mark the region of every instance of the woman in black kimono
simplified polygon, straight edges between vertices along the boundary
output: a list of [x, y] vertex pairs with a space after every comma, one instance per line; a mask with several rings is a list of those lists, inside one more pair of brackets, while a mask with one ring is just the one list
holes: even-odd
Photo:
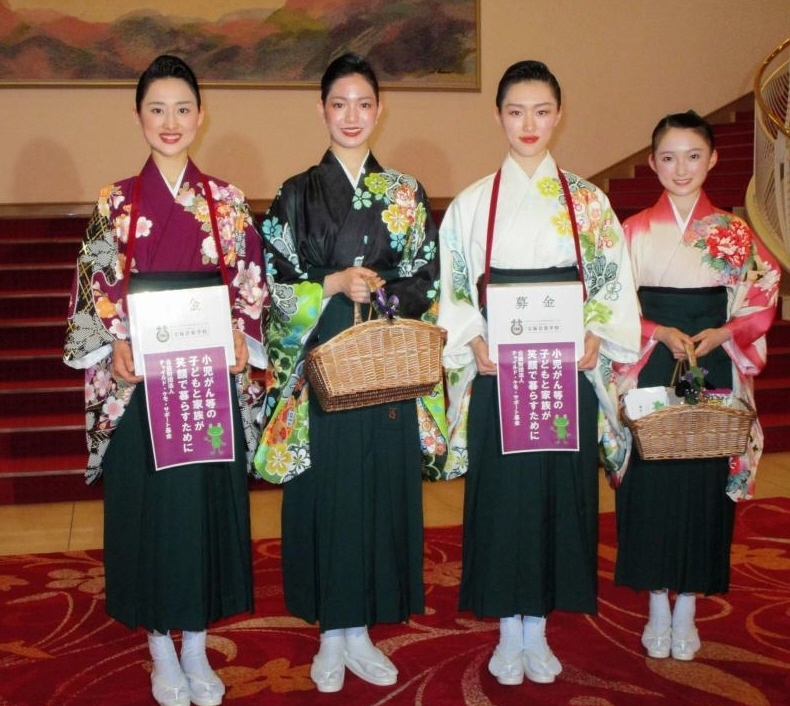
[[335, 412], [324, 412], [303, 377], [303, 362], [306, 351], [352, 325], [354, 301], [360, 303], [366, 318], [373, 288], [384, 287], [387, 297], [398, 297], [400, 316], [431, 319], [438, 291], [437, 235], [423, 189], [413, 177], [380, 167], [367, 145], [381, 111], [376, 77], [366, 59], [350, 53], [331, 62], [322, 79], [319, 111], [329, 130], [330, 146], [320, 164], [285, 181], [262, 223], [272, 304], [266, 335], [270, 361], [266, 408], [267, 425], [254, 462], [260, 474], [272, 482], [284, 482], [282, 541], [285, 600], [290, 612], [321, 627], [321, 642], [310, 673], [320, 692], [336, 692], [343, 687], [346, 667], [363, 680], [383, 687], [397, 682], [397, 668], [370, 640], [367, 628], [377, 622], [398, 622], [423, 609], [421, 447], [442, 452], [435, 419], [443, 413], [441, 396]]

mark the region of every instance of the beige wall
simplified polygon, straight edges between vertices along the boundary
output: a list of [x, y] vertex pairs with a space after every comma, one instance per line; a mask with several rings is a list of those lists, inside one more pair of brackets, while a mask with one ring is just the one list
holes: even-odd
[[[509, 64], [524, 57], [544, 60], [562, 82], [564, 117], [552, 150], [562, 165], [583, 175], [595, 174], [647, 145], [651, 128], [662, 114], [692, 107], [704, 115], [751, 91], [754, 75], [763, 58], [790, 34], [789, 0], [561, 0], [551, 3], [534, 0], [482, 0], [482, 89], [480, 93], [390, 91], [384, 95], [385, 111], [373, 146], [380, 161], [417, 174], [433, 197], [453, 196], [461, 187], [496, 168], [505, 151], [504, 141], [493, 121], [493, 103], [497, 79]], [[148, 152], [132, 117], [133, 88], [0, 88], [0, 203], [91, 202], [101, 185], [138, 171]], [[233, 181], [253, 199], [271, 198], [282, 179], [315, 163], [327, 144], [326, 133], [315, 111], [316, 91], [305, 90], [206, 89], [207, 120], [193, 155], [203, 170]]]

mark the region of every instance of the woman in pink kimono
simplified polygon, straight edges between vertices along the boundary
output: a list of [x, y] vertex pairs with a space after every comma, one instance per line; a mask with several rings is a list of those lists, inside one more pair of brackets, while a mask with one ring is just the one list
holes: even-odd
[[[655, 205], [624, 221], [642, 312], [642, 341], [639, 362], [623, 367], [622, 389], [668, 385], [677, 360], [686, 358], [691, 346], [712, 387], [733, 389], [735, 395], [754, 405], [753, 378], [765, 366], [765, 334], [774, 319], [779, 280], [778, 265], [743, 220], [712, 206], [702, 187], [717, 158], [712, 127], [691, 111], [664, 117], [653, 131], [650, 164], [665, 190]], [[730, 553], [736, 501], [750, 498], [763, 438], [759, 423], [755, 421], [745, 455], [735, 458], [646, 461], [636, 451], [616, 493], [618, 550], [615, 583], [650, 592], [649, 617], [641, 641], [650, 657], [692, 660], [701, 645], [695, 622], [695, 595], [728, 591]], [[671, 609], [669, 590], [677, 595]]]
[[[132, 628], [145, 627], [153, 663], [152, 694], [161, 706], [214, 706], [222, 702], [224, 687], [205, 657], [207, 623], [252, 609], [252, 572], [247, 472], [258, 435], [253, 427], [256, 387], [249, 382], [247, 362], [266, 368], [261, 336], [261, 315], [268, 296], [261, 276], [263, 251], [242, 193], [232, 185], [202, 173], [187, 155], [203, 118], [198, 84], [190, 68], [175, 56], [159, 56], [141, 76], [136, 92], [136, 117], [152, 153], [139, 175], [110, 184], [101, 191], [80, 252], [70, 306], [64, 360], [69, 366], [86, 370], [86, 414], [89, 458], [87, 476], [90, 483], [103, 475], [105, 503], [104, 546], [107, 614]], [[189, 463], [156, 471], [142, 370], [135, 370], [129, 338], [127, 294], [145, 290], [173, 290], [225, 283], [229, 290], [236, 363], [229, 367], [233, 431], [233, 460]], [[182, 630], [180, 661], [169, 630]]]

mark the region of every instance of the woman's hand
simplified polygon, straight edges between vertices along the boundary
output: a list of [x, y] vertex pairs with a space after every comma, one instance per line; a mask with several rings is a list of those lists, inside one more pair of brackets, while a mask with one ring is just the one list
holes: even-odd
[[142, 382], [144, 378], [135, 374], [134, 362], [131, 345], [125, 340], [115, 340], [112, 346], [113, 351], [112, 356], [112, 373], [115, 378], [120, 379], [130, 384]]
[[731, 331], [724, 326], [719, 328], [712, 328], [701, 331], [690, 339], [695, 345], [695, 354], [698, 359], [709, 353], [725, 342], [731, 339]]
[[479, 375], [496, 375], [497, 371], [497, 366], [490, 358], [488, 344], [482, 336], [477, 336], [468, 343], [474, 355]]
[[583, 355], [577, 362], [577, 370], [589, 370], [594, 369], [597, 365], [601, 340], [599, 336], [589, 331], [585, 333], [584, 344], [585, 349]]
[[324, 296], [331, 296], [338, 293], [342, 293], [352, 301], [360, 303], [369, 303], [371, 294], [386, 283], [375, 271], [368, 268], [354, 266], [332, 274], [326, 277], [323, 284]]
[[694, 344], [692, 338], [675, 327], [657, 326], [653, 335], [656, 340], [664, 344], [670, 351], [675, 359], [683, 360], [687, 358], [687, 348], [692, 348]]
[[246, 366], [249, 358], [249, 353], [244, 333], [236, 329], [233, 330], [234, 346], [234, 351], [236, 360], [235, 364], [229, 367], [229, 372], [234, 375], [242, 372]]

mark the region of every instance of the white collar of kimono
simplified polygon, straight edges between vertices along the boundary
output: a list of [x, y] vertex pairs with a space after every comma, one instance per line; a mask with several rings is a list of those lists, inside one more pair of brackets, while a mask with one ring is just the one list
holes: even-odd
[[547, 151], [545, 156], [531, 177], [527, 174], [509, 152], [502, 166], [503, 175], [509, 178], [515, 178], [520, 180], [528, 186], [541, 178], [548, 176], [556, 179], [557, 173], [557, 165], [550, 153]]
[[343, 169], [352, 186], [356, 188], [362, 175], [365, 173], [365, 165], [370, 154], [370, 150], [368, 150], [361, 164], [358, 172], [356, 176], [351, 173], [343, 162], [335, 155], [333, 155]]
[[187, 164], [185, 164], [181, 172], [174, 185], [171, 186], [167, 179], [164, 175], [160, 169], [160, 174], [168, 188], [171, 192], [174, 198], [177, 197], [178, 193], [180, 189], [187, 166]]
[[697, 198], [689, 212], [687, 217], [683, 219], [671, 197], [669, 199], [675, 218], [676, 222], [681, 233], [685, 233], [687, 227], [691, 219], [699, 199], [699, 193]]

